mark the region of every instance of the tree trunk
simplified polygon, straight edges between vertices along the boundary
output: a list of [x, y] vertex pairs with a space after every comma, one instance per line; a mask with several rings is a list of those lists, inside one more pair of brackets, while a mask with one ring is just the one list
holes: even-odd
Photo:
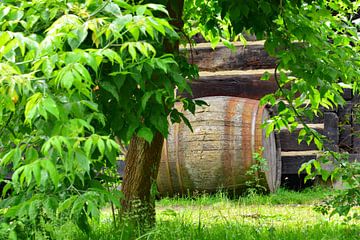
[[[155, 222], [155, 195], [157, 191], [156, 188], [156, 181], [163, 143], [163, 136], [157, 131], [151, 144], [147, 142], [142, 138], [135, 136], [132, 138], [126, 157], [126, 163], [124, 179], [122, 188], [125, 197], [122, 202], [123, 210], [123, 215], [134, 224], [144, 227], [148, 226], [149, 227], [153, 226]], [[156, 191], [151, 190], [155, 188]]]
[[[133, 223], [143, 229], [147, 227], [151, 227], [155, 225], [155, 192], [157, 192], [156, 182], [164, 138], [158, 131], [154, 136], [152, 143], [150, 144], [143, 139], [133, 135], [125, 160], [126, 164], [124, 176], [124, 181], [122, 187], [124, 195], [124, 198], [122, 202], [122, 216], [125, 217]], [[177, 31], [181, 31], [183, 26], [182, 16], [184, 4], [184, 0], [169, 0], [167, 3], [167, 9], [171, 19], [170, 23], [175, 27]], [[173, 43], [165, 40], [164, 47], [165, 52], [174, 54], [178, 54], [179, 50], [179, 42]]]

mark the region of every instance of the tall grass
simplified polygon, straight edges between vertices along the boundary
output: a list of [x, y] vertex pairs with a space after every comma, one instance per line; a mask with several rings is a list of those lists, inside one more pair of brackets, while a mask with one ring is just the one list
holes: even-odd
[[[157, 202], [157, 226], [145, 234], [124, 223], [114, 228], [110, 220], [109, 211], [104, 211], [104, 221], [99, 224], [95, 224], [92, 232], [88, 236], [75, 230], [73, 234], [73, 239], [97, 239], [101, 240], [136, 239], [157, 239], [161, 240], [184, 239], [212, 239], [216, 240], [227, 239], [242, 239], [246, 240], [267, 239], [281, 240], [302, 239], [342, 239], [347, 240], [360, 239], [360, 222], [355, 220], [345, 223], [338, 216], [331, 219], [313, 211], [313, 205], [329, 194], [331, 190], [311, 189], [300, 193], [283, 190], [279, 190], [277, 193], [266, 196], [260, 196], [256, 195], [232, 199], [222, 192], [213, 196], [201, 195], [183, 198], [166, 198]], [[353, 210], [360, 212], [360, 208]], [[68, 236], [71, 231], [67, 231]]]
[[318, 202], [330, 195], [332, 190], [328, 188], [323, 188], [317, 187], [315, 188], [309, 188], [304, 190], [300, 192], [295, 191], [291, 191], [281, 188], [277, 190], [277, 192], [267, 195], [263, 195], [253, 194], [235, 198], [230, 195], [223, 192], [219, 192], [213, 195], [205, 194], [200, 194], [182, 197], [179, 196], [162, 198], [157, 204], [159, 206], [171, 206], [176, 205], [180, 206], [195, 205], [211, 205], [220, 202], [224, 202], [224, 201], [236, 203], [240, 203], [248, 205], [266, 205], [289, 204], [313, 204]]

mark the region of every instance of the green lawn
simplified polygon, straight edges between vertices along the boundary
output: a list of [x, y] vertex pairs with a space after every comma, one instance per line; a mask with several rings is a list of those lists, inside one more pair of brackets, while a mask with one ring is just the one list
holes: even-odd
[[[162, 239], [166, 240], [177, 239], [212, 239], [216, 240], [223, 239], [287, 239], [317, 239], [321, 240], [332, 239], [360, 239], [360, 222], [353, 220], [345, 224], [339, 217], [328, 218], [313, 210], [313, 206], [329, 194], [329, 190], [312, 189], [300, 193], [281, 190], [275, 194], [264, 196], [255, 196], [236, 199], [229, 199], [223, 194], [218, 194], [214, 196], [200, 196], [193, 198], [166, 198], [157, 202], [157, 227], [146, 234], [135, 237], [126, 225], [112, 229], [110, 219], [109, 210], [104, 210], [103, 223], [97, 226], [89, 239]], [[360, 209], [353, 210], [360, 213]], [[89, 237], [82, 236], [85, 240]]]

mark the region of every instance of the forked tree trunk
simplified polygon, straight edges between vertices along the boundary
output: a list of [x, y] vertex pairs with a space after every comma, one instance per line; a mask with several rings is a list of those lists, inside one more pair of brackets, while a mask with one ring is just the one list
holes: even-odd
[[126, 163], [123, 186], [122, 187], [124, 195], [124, 200], [122, 201], [123, 211], [123, 215], [128, 220], [137, 225], [151, 227], [155, 222], [155, 193], [150, 190], [156, 186], [156, 181], [163, 143], [163, 136], [157, 131], [151, 144], [147, 142], [142, 138], [135, 136], [131, 140], [126, 157]]

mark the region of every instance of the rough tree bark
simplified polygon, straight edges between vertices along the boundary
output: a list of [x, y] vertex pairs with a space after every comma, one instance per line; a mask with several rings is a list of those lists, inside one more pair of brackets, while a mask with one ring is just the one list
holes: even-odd
[[[124, 194], [124, 198], [122, 201], [122, 216], [127, 218], [133, 223], [143, 228], [146, 227], [152, 227], [155, 223], [155, 197], [152, 193], [151, 189], [155, 187], [161, 155], [164, 138], [158, 131], [154, 136], [152, 143], [150, 144], [143, 139], [135, 135], [131, 140], [125, 160], [126, 164], [122, 189]], [[184, 3], [184, 0], [169, 0], [167, 3], [167, 9], [171, 20], [170, 23], [179, 31], [181, 31], [183, 26], [182, 15]], [[168, 53], [177, 54], [179, 51], [179, 43], [172, 43], [165, 40], [164, 51]]]
[[155, 222], [155, 196], [150, 192], [155, 183], [158, 172], [158, 169], [161, 156], [161, 152], [163, 144], [163, 137], [160, 133], [156, 133], [151, 145], [142, 138], [135, 136], [132, 138], [126, 157], [126, 165], [123, 185], [122, 187], [125, 198], [122, 202], [123, 212], [126, 218], [138, 225], [147, 225], [151, 227]]

